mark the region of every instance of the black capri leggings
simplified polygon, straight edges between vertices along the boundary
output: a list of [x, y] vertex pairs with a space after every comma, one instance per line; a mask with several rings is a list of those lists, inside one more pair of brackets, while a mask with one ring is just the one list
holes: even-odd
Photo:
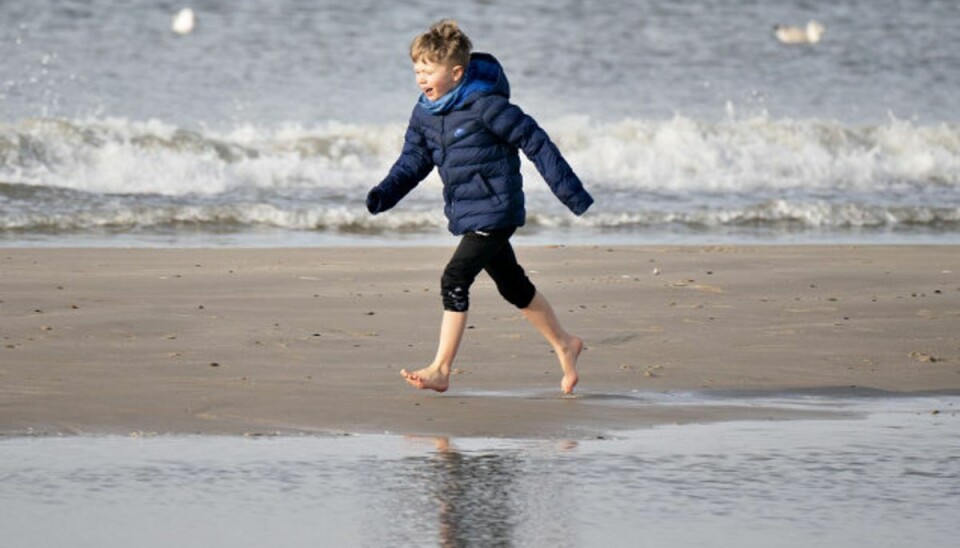
[[526, 308], [533, 300], [536, 290], [517, 261], [509, 239], [517, 229], [512, 227], [507, 229], [495, 230], [487, 232], [469, 232], [464, 235], [454, 254], [446, 266], [441, 279], [441, 290], [444, 309], [449, 311], [464, 312], [469, 309], [469, 290], [479, 272], [484, 269], [495, 282], [499, 292], [507, 301], [519, 308]]

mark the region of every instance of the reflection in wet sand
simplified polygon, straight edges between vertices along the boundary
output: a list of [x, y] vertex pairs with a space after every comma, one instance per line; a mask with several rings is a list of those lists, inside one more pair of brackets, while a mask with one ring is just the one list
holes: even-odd
[[[576, 502], [565, 485], [570, 479], [570, 468], [566, 466], [551, 467], [531, 466], [529, 450], [505, 441], [502, 448], [475, 450], [469, 440], [453, 441], [446, 437], [428, 437], [408, 436], [404, 440], [420, 452], [429, 447], [427, 454], [406, 457], [396, 465], [385, 461], [373, 481], [381, 485], [388, 482], [391, 495], [381, 508], [391, 509], [368, 518], [371, 523], [381, 523], [383, 528], [404, 532], [402, 536], [393, 538], [392, 542], [400, 545], [481, 546], [543, 545], [572, 546], [577, 544], [572, 519]], [[549, 460], [568, 453], [572, 459], [579, 442], [571, 440], [554, 440], [538, 443], [545, 459]], [[371, 534], [378, 542], [386, 536], [383, 529]]]
[[465, 455], [454, 449], [447, 438], [436, 438], [437, 452], [432, 464], [437, 481], [433, 488], [439, 508], [439, 525], [440, 545], [446, 548], [463, 546], [475, 543], [488, 546], [511, 545], [518, 511], [511, 499], [511, 485], [521, 472], [519, 463], [515, 457], [503, 454]]

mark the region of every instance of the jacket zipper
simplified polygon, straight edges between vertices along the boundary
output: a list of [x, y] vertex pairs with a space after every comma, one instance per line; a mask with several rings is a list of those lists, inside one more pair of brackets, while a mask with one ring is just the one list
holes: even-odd
[[440, 166], [438, 166], [445, 191], [445, 192], [449, 192], [451, 206], [452, 208], [452, 188], [447, 188], [446, 180], [447, 180], [445, 167], [446, 161], [446, 153], [445, 130], [445, 116], [441, 115], [440, 117], [441, 121], [440, 141], [441, 147], [441, 159]]
[[440, 134], [442, 163], [445, 164], [446, 158], [446, 151], [445, 126], [445, 121], [446, 117], [441, 115], [441, 136]]

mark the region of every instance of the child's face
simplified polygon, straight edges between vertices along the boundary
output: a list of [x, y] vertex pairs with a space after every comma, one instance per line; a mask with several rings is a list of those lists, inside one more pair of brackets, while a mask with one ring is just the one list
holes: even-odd
[[435, 63], [424, 58], [414, 63], [414, 68], [417, 84], [429, 101], [435, 101], [454, 88], [459, 82], [463, 75], [463, 67], [458, 65], [452, 67], [441, 63]]

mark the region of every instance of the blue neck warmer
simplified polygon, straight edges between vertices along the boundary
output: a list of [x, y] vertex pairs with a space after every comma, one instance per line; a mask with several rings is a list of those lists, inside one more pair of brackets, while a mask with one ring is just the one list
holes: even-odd
[[435, 101], [430, 100], [422, 93], [418, 104], [432, 114], [442, 114], [448, 112], [458, 105], [463, 97], [463, 93], [466, 88], [467, 78], [466, 76], [457, 86]]

